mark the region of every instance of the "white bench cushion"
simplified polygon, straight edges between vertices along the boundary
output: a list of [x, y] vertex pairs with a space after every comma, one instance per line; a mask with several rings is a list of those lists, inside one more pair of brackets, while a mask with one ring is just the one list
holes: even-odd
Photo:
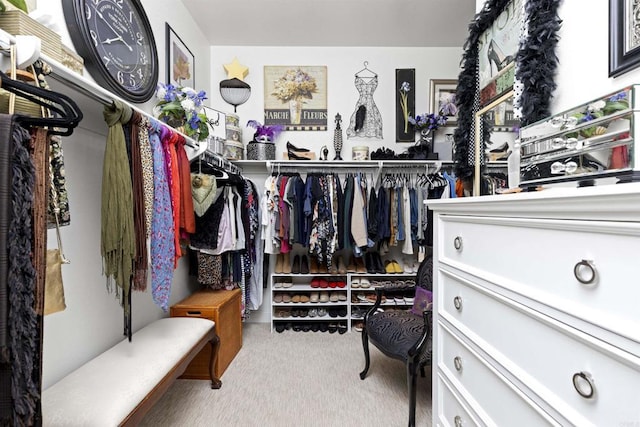
[[159, 319], [134, 333], [131, 343], [126, 339], [85, 364], [42, 392], [42, 403], [44, 426], [118, 426], [127, 416], [181, 359], [210, 331], [214, 324], [211, 320], [199, 318], [176, 317]]

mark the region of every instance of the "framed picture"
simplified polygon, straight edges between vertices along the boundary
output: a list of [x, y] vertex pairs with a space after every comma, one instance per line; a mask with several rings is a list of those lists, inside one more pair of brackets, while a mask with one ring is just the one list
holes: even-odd
[[615, 77], [627, 72], [634, 68], [640, 66], [640, 3], [632, 0], [610, 0], [609, 7], [610, 7], [609, 38], [609, 77]]
[[453, 79], [432, 79], [430, 82], [430, 112], [435, 113], [433, 114], [441, 113], [447, 117], [447, 126], [456, 126], [457, 123], [458, 111], [456, 100], [457, 80]]
[[415, 69], [396, 69], [396, 142], [408, 142], [413, 143], [416, 139], [416, 131], [413, 126], [409, 123], [408, 118], [415, 115]]
[[264, 66], [264, 123], [268, 125], [281, 124], [289, 131], [327, 131], [327, 66]]
[[166, 25], [166, 44], [167, 58], [166, 71], [167, 75], [166, 82], [178, 86], [195, 88], [195, 58], [193, 54], [180, 38], [173, 30], [167, 22]]

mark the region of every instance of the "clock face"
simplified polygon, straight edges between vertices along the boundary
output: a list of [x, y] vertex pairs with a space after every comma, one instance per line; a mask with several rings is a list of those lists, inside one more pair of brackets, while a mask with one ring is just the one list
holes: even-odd
[[63, 0], [63, 9], [71, 37], [78, 52], [85, 60], [85, 64], [96, 81], [129, 101], [142, 102], [149, 100], [155, 91], [158, 77], [158, 60], [155, 42], [149, 22], [138, 0]]

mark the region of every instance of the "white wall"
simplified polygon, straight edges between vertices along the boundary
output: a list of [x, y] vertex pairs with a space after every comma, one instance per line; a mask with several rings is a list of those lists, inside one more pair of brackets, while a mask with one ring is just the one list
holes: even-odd
[[[112, 293], [107, 293], [100, 252], [100, 225], [102, 168], [107, 129], [102, 117], [102, 106], [51, 80], [52, 88], [68, 94], [78, 101], [85, 117], [73, 135], [63, 140], [67, 181], [71, 212], [71, 225], [61, 228], [65, 253], [72, 263], [63, 267], [63, 276], [67, 309], [63, 312], [47, 316], [44, 323], [43, 387], [46, 388], [77, 367], [122, 339], [123, 323], [122, 309]], [[204, 36], [187, 12], [171, 0], [142, 0], [153, 28], [160, 60], [160, 80], [165, 81], [165, 22], [166, 20], [196, 56], [196, 77], [198, 85], [205, 89], [209, 87], [209, 46]], [[156, 319], [168, 315], [152, 303], [150, 290], [143, 293], [133, 293], [133, 326], [135, 330]], [[186, 260], [181, 260], [174, 276], [171, 305], [195, 291], [193, 283], [189, 283]], [[61, 28], [66, 28], [60, 1], [39, 1], [39, 12], [46, 12], [57, 18]], [[56, 247], [55, 233], [50, 231], [48, 235], [48, 247]], [[64, 30], [61, 36], [67, 45], [73, 46], [67, 34]], [[140, 108], [150, 113], [153, 100]]]
[[[317, 153], [326, 144], [332, 157], [334, 153], [333, 147], [334, 119], [337, 112], [342, 116], [343, 141], [342, 158], [350, 160], [352, 146], [368, 145], [371, 152], [382, 146], [391, 148], [398, 152], [406, 150], [411, 144], [395, 144], [395, 69], [400, 68], [415, 68], [416, 112], [419, 114], [429, 112], [429, 89], [430, 79], [456, 79], [459, 73], [459, 64], [462, 48], [401, 48], [325, 47], [263, 47], [241, 46], [214, 46], [211, 50], [211, 87], [210, 96], [213, 107], [225, 111], [233, 111], [233, 107], [223, 101], [219, 93], [219, 82], [227, 78], [223, 65], [237, 57], [240, 63], [250, 68], [245, 81], [253, 87], [250, 99], [238, 108], [245, 146], [252, 139], [253, 129], [245, 127], [248, 120], [254, 119], [264, 123], [264, 87], [263, 66], [268, 65], [327, 65], [328, 131], [285, 132], [277, 139], [276, 158], [281, 160], [287, 140], [297, 146], [311, 149]], [[374, 95], [374, 100], [381, 114], [383, 122], [383, 140], [364, 138], [347, 139], [346, 132], [351, 115], [355, 111], [358, 93], [354, 85], [354, 74], [362, 69], [364, 61], [368, 61], [368, 68], [378, 74], [379, 83]], [[443, 141], [445, 137], [443, 132], [436, 137]]]

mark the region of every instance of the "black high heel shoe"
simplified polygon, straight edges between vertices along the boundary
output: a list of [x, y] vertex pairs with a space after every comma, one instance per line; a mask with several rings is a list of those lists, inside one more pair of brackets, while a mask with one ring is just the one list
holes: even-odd
[[287, 140], [286, 146], [288, 151], [299, 152], [308, 152], [311, 150], [304, 148], [299, 148], [295, 146], [288, 141]]
[[287, 153], [288, 155], [288, 159], [291, 160], [311, 160], [308, 158], [303, 156], [299, 156], [294, 152], [290, 150], [289, 149]]
[[487, 51], [487, 55], [489, 63], [493, 62], [498, 72], [499, 72], [508, 64], [513, 61], [513, 56], [506, 56], [501, 50], [495, 42], [495, 40], [492, 40], [489, 46]]

